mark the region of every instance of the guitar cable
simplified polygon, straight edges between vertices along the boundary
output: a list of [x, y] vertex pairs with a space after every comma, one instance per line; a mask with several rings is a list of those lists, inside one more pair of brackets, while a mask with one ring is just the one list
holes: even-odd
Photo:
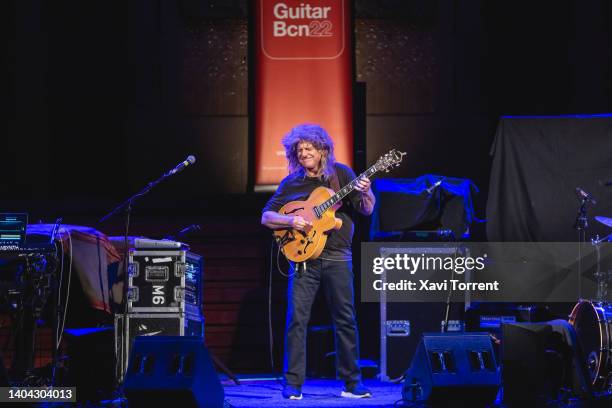
[[[276, 264], [278, 272], [284, 277], [289, 278], [293, 277], [297, 272], [298, 274], [297, 270], [293, 270], [293, 268], [289, 262], [289, 269], [293, 272], [289, 273], [285, 273], [282, 269], [280, 263], [281, 246], [277, 244]], [[270, 253], [271, 261], [270, 265], [272, 265], [272, 255], [274, 243], [277, 241], [273, 241], [272, 245], [271, 246], [271, 251]]]
[[[270, 247], [270, 257], [268, 283], [268, 322], [269, 350], [270, 366], [275, 379], [280, 385], [283, 385], [281, 380], [279, 379], [280, 375], [276, 368], [274, 361], [274, 335], [272, 319], [272, 307], [273, 269], [274, 247], [277, 240], [272, 240]], [[285, 274], [280, 267], [280, 244], [277, 251], [276, 262], [277, 268], [280, 274], [285, 277], [290, 278], [294, 274]]]
[[278, 379], [278, 374], [274, 362], [274, 343], [273, 336], [272, 313], [272, 284], [273, 274], [272, 270], [273, 268], [272, 263], [274, 243], [274, 239], [270, 245], [270, 261], [269, 265], [268, 288], [268, 324], [269, 348], [270, 366], [274, 375], [275, 379]]

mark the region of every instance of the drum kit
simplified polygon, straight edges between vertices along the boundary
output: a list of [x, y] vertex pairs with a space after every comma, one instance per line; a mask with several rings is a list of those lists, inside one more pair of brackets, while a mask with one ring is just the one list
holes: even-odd
[[[606, 271], [601, 271], [600, 252], [603, 242], [612, 242], [612, 233], [603, 238], [597, 237], [591, 240], [597, 256], [597, 269], [594, 275], [597, 286], [597, 294], [595, 300], [580, 300], [574, 307], [569, 318], [569, 322], [574, 328], [583, 353], [592, 386], [595, 391], [606, 392], [612, 392], [612, 304], [608, 299], [608, 283], [612, 277], [612, 270]], [[608, 217], [596, 216], [595, 219], [602, 224], [612, 228], [612, 218]]]

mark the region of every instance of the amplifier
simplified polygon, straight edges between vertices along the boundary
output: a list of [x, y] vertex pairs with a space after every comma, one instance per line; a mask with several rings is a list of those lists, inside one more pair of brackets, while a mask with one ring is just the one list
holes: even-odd
[[466, 330], [472, 332], [487, 332], [495, 334], [498, 338], [502, 333], [502, 326], [505, 324], [510, 324], [526, 322], [541, 322], [550, 320], [551, 318], [548, 308], [541, 305], [519, 305], [511, 303], [473, 303], [466, 311]]
[[203, 260], [202, 256], [183, 250], [144, 250], [132, 249], [129, 254], [129, 268], [128, 313], [186, 313], [192, 315], [199, 315], [201, 307]]

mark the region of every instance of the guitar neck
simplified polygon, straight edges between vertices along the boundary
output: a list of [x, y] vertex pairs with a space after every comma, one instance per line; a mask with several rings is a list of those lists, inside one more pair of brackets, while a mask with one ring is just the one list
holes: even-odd
[[340, 201], [354, 190], [357, 184], [359, 179], [363, 177], [370, 177], [375, 174], [378, 170], [375, 165], [369, 168], [354, 179], [349, 183], [343, 187], [331, 197], [327, 200], [314, 208], [315, 214], [319, 217], [326, 211]]

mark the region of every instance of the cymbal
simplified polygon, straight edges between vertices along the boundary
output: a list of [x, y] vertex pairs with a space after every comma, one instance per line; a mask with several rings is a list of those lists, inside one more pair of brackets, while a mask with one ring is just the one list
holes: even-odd
[[593, 217], [599, 222], [609, 227], [612, 227], [612, 218], [608, 217], [598, 216]]

